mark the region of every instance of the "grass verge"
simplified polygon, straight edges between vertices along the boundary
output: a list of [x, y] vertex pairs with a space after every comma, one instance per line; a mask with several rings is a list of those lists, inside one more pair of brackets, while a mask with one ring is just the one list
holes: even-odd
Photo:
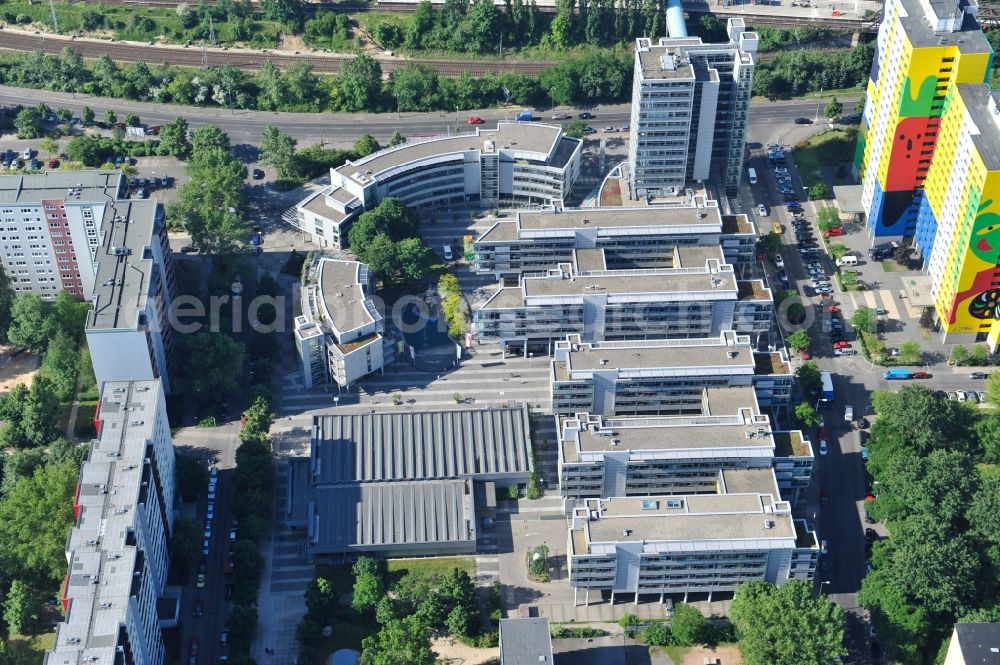
[[850, 162], [853, 158], [857, 134], [857, 130], [853, 128], [824, 130], [803, 141], [796, 144], [793, 149], [793, 157], [804, 187], [808, 189], [818, 182], [823, 182], [822, 168], [846, 162]]
[[77, 411], [76, 418], [73, 427], [74, 434], [77, 438], [84, 439], [90, 438], [96, 435], [96, 431], [94, 425], [94, 420], [96, 413], [98, 401], [81, 401]]
[[9, 658], [4, 661], [4, 665], [36, 665], [44, 660], [44, 653], [53, 647], [55, 635], [54, 631], [31, 636], [27, 636], [15, 634], [10, 636], [7, 641], [9, 650]]
[[459, 568], [474, 577], [475, 573], [475, 560], [470, 557], [436, 557], [432, 558], [400, 559], [390, 559], [386, 561], [386, 569], [389, 575], [390, 583], [410, 573], [417, 575], [429, 577], [442, 577], [448, 573], [454, 568]]

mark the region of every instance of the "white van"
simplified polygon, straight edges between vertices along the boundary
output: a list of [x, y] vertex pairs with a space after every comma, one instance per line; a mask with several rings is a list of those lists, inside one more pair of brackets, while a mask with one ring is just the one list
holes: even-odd
[[447, 244], [443, 246], [443, 251], [444, 259], [448, 261], [452, 260], [453, 256], [451, 246]]
[[836, 260], [836, 264], [838, 267], [851, 266], [856, 266], [858, 263], [858, 258], [853, 255], [846, 255]]
[[757, 184], [757, 176], [754, 168], [750, 167], [749, 166], [748, 170], [748, 174], [749, 184], [753, 185]]

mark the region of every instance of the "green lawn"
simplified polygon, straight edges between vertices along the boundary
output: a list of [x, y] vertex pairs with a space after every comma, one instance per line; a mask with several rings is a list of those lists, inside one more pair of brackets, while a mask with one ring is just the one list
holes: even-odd
[[96, 414], [97, 406], [97, 400], [92, 401], [81, 401], [77, 411], [76, 418], [73, 428], [75, 437], [83, 439], [96, 436], [96, 431], [94, 427], [94, 418]]
[[437, 557], [433, 558], [397, 559], [386, 560], [386, 568], [389, 575], [390, 582], [400, 578], [408, 573], [412, 573], [423, 576], [443, 576], [456, 567], [467, 572], [474, 577], [475, 573], [475, 560], [470, 557]]
[[34, 636], [11, 635], [8, 640], [11, 658], [5, 661], [5, 665], [38, 665], [43, 659], [45, 651], [52, 648], [55, 635], [54, 631], [39, 634]]
[[362, 642], [364, 638], [376, 632], [377, 626], [374, 622], [357, 623], [347, 622], [336, 622], [331, 625], [333, 630], [330, 638], [322, 638], [318, 651], [318, 657], [317, 662], [324, 663], [328, 661], [331, 654], [340, 649], [350, 649], [361, 651]]
[[852, 161], [857, 137], [857, 130], [853, 128], [825, 130], [795, 145], [793, 149], [793, 156], [804, 185], [807, 189], [822, 179], [821, 168]]

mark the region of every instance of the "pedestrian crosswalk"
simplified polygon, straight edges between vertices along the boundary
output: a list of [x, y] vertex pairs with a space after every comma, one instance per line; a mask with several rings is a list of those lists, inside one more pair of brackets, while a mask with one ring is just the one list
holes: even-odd
[[[913, 317], [906, 303], [902, 302], [898, 303], [891, 290], [885, 289], [874, 291], [849, 291], [842, 294], [853, 306], [853, 311], [863, 307], [885, 310], [887, 318], [895, 320], [901, 320], [901, 306], [906, 312], [906, 316]], [[915, 316], [919, 318], [919, 311]]]

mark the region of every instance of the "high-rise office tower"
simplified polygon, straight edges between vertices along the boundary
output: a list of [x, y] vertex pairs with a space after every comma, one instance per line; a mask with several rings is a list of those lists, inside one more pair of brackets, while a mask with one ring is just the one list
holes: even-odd
[[856, 156], [856, 167], [863, 186], [862, 198], [870, 235], [876, 238], [899, 240], [908, 239], [916, 233], [918, 213], [924, 194], [924, 187], [935, 151], [941, 143], [941, 117], [958, 84], [987, 81], [993, 51], [975, 19], [977, 5], [969, 0], [887, 0], [877, 39], [877, 47], [868, 87], [868, 101], [863, 116]]
[[637, 39], [634, 73], [629, 151], [630, 179], [633, 197], [673, 195], [683, 190], [686, 182], [711, 180], [723, 186], [726, 192], [733, 193], [737, 190], [742, 170], [749, 105], [758, 38], [755, 32], [747, 31], [742, 18], [728, 20], [729, 42], [724, 44], [703, 44], [700, 38], [687, 37], [685, 30], [671, 29], [671, 35], [656, 42], [648, 38]]

